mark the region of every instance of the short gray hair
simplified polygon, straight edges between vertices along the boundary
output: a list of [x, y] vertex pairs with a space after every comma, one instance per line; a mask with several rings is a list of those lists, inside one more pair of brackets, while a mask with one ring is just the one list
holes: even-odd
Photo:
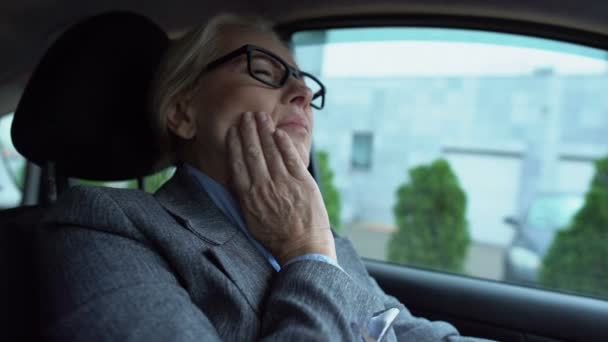
[[151, 111], [154, 116], [154, 120], [158, 126], [161, 140], [166, 153], [175, 154], [173, 138], [167, 127], [167, 114], [170, 108], [183, 97], [187, 97], [197, 90], [199, 77], [206, 65], [220, 56], [219, 42], [226, 31], [235, 29], [270, 34], [280, 41], [278, 34], [274, 31], [272, 23], [259, 17], [245, 16], [233, 14], [221, 14], [212, 18], [205, 24], [194, 28], [172, 42], [159, 66], [151, 91]]

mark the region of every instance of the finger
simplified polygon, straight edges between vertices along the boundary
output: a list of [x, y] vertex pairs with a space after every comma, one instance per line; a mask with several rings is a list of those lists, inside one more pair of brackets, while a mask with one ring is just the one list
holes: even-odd
[[306, 167], [302, 161], [298, 152], [290, 137], [289, 137], [287, 133], [280, 129], [277, 129], [274, 135], [282, 157], [284, 164], [291, 175], [299, 179], [305, 179], [308, 173]]
[[257, 113], [256, 117], [258, 125], [258, 130], [262, 148], [265, 158], [267, 167], [270, 175], [273, 179], [278, 176], [287, 174], [288, 172], [283, 162], [283, 159], [273, 136], [272, 125], [270, 118], [266, 113]]
[[270, 177], [260, 142], [259, 136], [256, 123], [252, 112], [248, 112], [243, 115], [240, 126], [240, 133], [242, 150], [245, 163], [249, 172], [250, 179], [252, 183], [269, 179]]
[[230, 171], [233, 183], [236, 189], [236, 191], [241, 192], [247, 191], [250, 187], [251, 182], [246, 165], [245, 165], [243, 157], [242, 144], [238, 133], [236, 127], [231, 127], [228, 132], [227, 142], [228, 146], [228, 158]]

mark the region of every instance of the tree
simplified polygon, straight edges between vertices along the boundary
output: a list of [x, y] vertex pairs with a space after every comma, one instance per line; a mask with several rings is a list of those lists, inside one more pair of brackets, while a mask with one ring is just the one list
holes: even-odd
[[574, 217], [570, 225], [565, 229], [558, 232], [542, 263], [539, 279], [541, 285], [561, 290], [577, 292], [608, 298], [608, 156], [595, 162], [595, 174], [589, 190], [586, 195], [584, 204]]
[[387, 255], [389, 261], [426, 267], [446, 271], [463, 273], [465, 258], [470, 240], [466, 218], [466, 196], [459, 184], [457, 177], [452, 171], [447, 161], [440, 159], [430, 164], [416, 167], [409, 171], [410, 181], [400, 186], [396, 193], [397, 200], [393, 210], [398, 230], [391, 235]]
[[318, 164], [318, 168], [320, 180], [320, 188], [328, 214], [331, 226], [336, 231], [340, 231], [341, 229], [340, 215], [341, 205], [340, 195], [333, 182], [334, 174], [329, 164], [329, 154], [325, 151], [317, 151], [315, 158]]
[[144, 187], [147, 192], [154, 193], [171, 178], [175, 171], [175, 167], [168, 167], [152, 175], [145, 177], [144, 182]]
[[[144, 188], [146, 192], [152, 193], [156, 192], [174, 173], [175, 169], [174, 167], [168, 167], [151, 175], [144, 177]], [[92, 180], [80, 179], [79, 178], [78, 183], [84, 185], [88, 185], [105, 187], [112, 186], [113, 182]], [[128, 189], [137, 189], [139, 188], [137, 179], [129, 179], [119, 183], [118, 187]]]

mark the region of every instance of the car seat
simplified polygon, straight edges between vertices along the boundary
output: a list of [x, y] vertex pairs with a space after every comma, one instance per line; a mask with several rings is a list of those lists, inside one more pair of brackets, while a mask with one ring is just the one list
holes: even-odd
[[39, 324], [39, 309], [36, 286], [34, 235], [36, 226], [47, 209], [69, 184], [71, 177], [103, 181], [140, 179], [170, 165], [159, 142], [154, 120], [147, 108], [148, 90], [152, 83], [155, 71], [169, 43], [166, 33], [157, 25], [143, 16], [126, 12], [113, 12], [95, 16], [73, 26], [64, 32], [49, 48], [32, 74], [15, 112], [11, 133], [14, 144], [19, 153], [42, 168], [43, 174], [38, 205], [0, 211], [0, 271], [2, 275], [0, 294], [2, 321], [0, 340], [36, 340]]

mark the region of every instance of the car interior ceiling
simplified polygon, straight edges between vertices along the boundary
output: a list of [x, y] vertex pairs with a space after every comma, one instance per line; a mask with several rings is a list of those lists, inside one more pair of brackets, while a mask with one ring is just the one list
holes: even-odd
[[[0, 55], [0, 115], [15, 110], [13, 137], [17, 148], [29, 160], [43, 167], [44, 178], [55, 177], [55, 182], [42, 182], [37, 206], [21, 207], [0, 212], [0, 266], [15, 275], [12, 280], [1, 284], [2, 301], [12, 313], [4, 336], [20, 336], [23, 340], [34, 339], [34, 331], [25, 328], [36, 320], [36, 298], [27, 295], [35, 292], [33, 276], [29, 272], [35, 251], [31, 249], [32, 230], [45, 210], [45, 203], [54, 197], [52, 192], [65, 190], [69, 177], [104, 180], [121, 180], [146, 176], [167, 166], [145, 108], [145, 92], [151, 80], [152, 72], [168, 42], [167, 34], [178, 33], [218, 12], [231, 11], [262, 14], [278, 22], [278, 30], [286, 37], [298, 29], [366, 25], [429, 25], [486, 28], [503, 31], [528, 33], [584, 43], [608, 49], [608, 2], [586, 0], [558, 6], [551, 0], [529, 1], [469, 1], [463, 5], [444, 0], [384, 1], [373, 2], [309, 1], [295, 3], [268, 0], [254, 6], [245, 1], [181, 1], [170, 3], [150, 2], [143, 6], [133, 0], [118, 5], [100, 2], [55, 2], [51, 1], [19, 2], [11, 0], [0, 5], [0, 19], [7, 24], [0, 28], [0, 44], [5, 52]], [[416, 291], [423, 288], [410, 277], [406, 279], [413, 284], [407, 289], [390, 288], [389, 277], [408, 277], [403, 272], [396, 275], [392, 268], [372, 263], [370, 267], [379, 277], [378, 281], [388, 291]], [[457, 287], [442, 287], [460, 290], [464, 302], [490, 296], [484, 285], [466, 280]], [[568, 329], [593, 326], [596, 321], [584, 316], [568, 325]], [[80, 25], [72, 26], [93, 15], [115, 9], [136, 11], [146, 17], [120, 12], [94, 17]], [[515, 340], [511, 333], [497, 328], [485, 335]], [[604, 315], [606, 308], [590, 301], [588, 314]], [[529, 335], [526, 340], [548, 341], [545, 327], [537, 330], [539, 336]], [[607, 333], [596, 331], [571, 336], [607, 337]], [[517, 303], [536, 300], [523, 290]], [[511, 326], [522, 326], [521, 320], [535, 321], [523, 316], [513, 318]], [[474, 299], [462, 288], [478, 286]], [[142, 89], [141, 93], [125, 97], [126, 89]], [[553, 317], [561, 308], [555, 307], [546, 315]], [[501, 308], [511, 308], [506, 296]], [[574, 305], [558, 319], [578, 309]], [[470, 331], [479, 332], [489, 328], [473, 327]], [[432, 291], [440, 297], [441, 285]], [[424, 308], [423, 299], [415, 304]], [[114, 125], [118, 117], [123, 126]], [[96, 45], [88, 44], [94, 36]], [[87, 63], [72, 63], [76, 59]], [[440, 276], [435, 283], [445, 280]]]

